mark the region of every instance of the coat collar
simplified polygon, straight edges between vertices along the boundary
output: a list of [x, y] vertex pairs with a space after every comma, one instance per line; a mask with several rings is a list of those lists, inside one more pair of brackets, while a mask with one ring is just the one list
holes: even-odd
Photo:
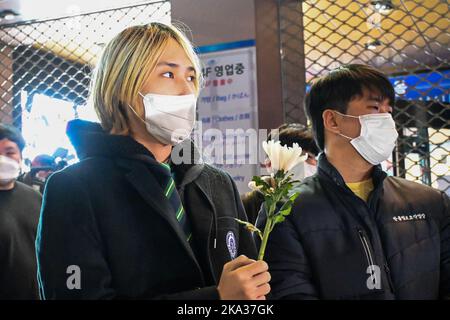
[[66, 133], [75, 149], [80, 160], [92, 157], [98, 157], [119, 158], [137, 154], [141, 154], [153, 157], [153, 155], [141, 144], [136, 141], [130, 136], [109, 134], [103, 130], [99, 123], [97, 123], [81, 120], [71, 120], [67, 126]]
[[[342, 188], [347, 189], [346, 184], [342, 176], [339, 172], [328, 160], [324, 152], [319, 155], [318, 166], [318, 172], [319, 176], [325, 176], [332, 181], [338, 186]], [[380, 189], [384, 180], [388, 175], [382, 170], [381, 165], [378, 165], [373, 167], [372, 177], [375, 189]]]
[[[327, 159], [326, 154], [322, 153], [319, 155], [318, 172], [317, 174], [319, 178], [325, 179], [330, 183], [336, 185], [341, 191], [355, 199], [366, 204], [369, 212], [376, 213], [380, 197], [383, 192], [383, 184], [384, 180], [388, 175], [382, 170], [380, 165], [373, 167], [372, 177], [374, 188], [367, 202], [365, 202], [357, 197], [346, 184], [340, 173]], [[361, 211], [350, 210], [351, 214], [363, 224], [367, 226], [369, 231], [373, 223], [375, 216], [371, 216], [366, 214], [362, 214]], [[334, 192], [333, 190], [329, 190], [330, 192]]]
[[[99, 124], [80, 120], [75, 120], [68, 123], [67, 133], [80, 159], [95, 157], [104, 157], [113, 158], [119, 168], [123, 171], [126, 178], [129, 183], [155, 212], [165, 219], [180, 241], [188, 255], [192, 258], [204, 280], [199, 263], [191, 247], [187, 242], [178, 222], [175, 217], [175, 212], [165, 197], [158, 172], [160, 165], [149, 150], [129, 136], [112, 135], [104, 132]], [[171, 165], [177, 184], [177, 188], [181, 198], [187, 185], [195, 185], [204, 199], [200, 207], [191, 209], [189, 218], [196, 233], [198, 249], [209, 254], [209, 247], [212, 229], [214, 240], [217, 230], [217, 222], [209, 179], [197, 179], [202, 173], [205, 165], [202, 163], [200, 154], [191, 141], [187, 140], [173, 148], [172, 152], [179, 156], [170, 158], [177, 160], [182, 159], [182, 161], [172, 161]]]

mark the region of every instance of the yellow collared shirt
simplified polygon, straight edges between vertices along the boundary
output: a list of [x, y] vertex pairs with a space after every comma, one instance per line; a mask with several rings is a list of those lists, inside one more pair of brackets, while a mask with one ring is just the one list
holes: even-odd
[[353, 193], [366, 202], [367, 202], [368, 199], [371, 192], [372, 192], [374, 188], [372, 179], [368, 179], [360, 182], [350, 183], [346, 183], [347, 186], [351, 189]]

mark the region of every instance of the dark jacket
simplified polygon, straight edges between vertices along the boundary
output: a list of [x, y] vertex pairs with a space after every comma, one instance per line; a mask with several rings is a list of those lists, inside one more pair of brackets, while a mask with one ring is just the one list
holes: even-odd
[[[188, 243], [175, 217], [175, 213], [165, 196], [155, 166], [160, 166], [149, 151], [130, 137], [105, 134], [99, 126], [78, 121], [70, 123], [69, 135], [82, 161], [54, 174], [49, 179], [44, 194], [43, 207], [38, 231], [37, 250], [41, 296], [46, 299], [148, 299], [157, 298], [180, 299], [218, 299], [217, 286], [224, 264], [240, 254], [255, 257], [256, 251], [250, 234], [236, 222], [235, 218], [246, 219], [235, 184], [229, 175], [206, 164], [182, 164], [174, 166], [178, 190], [193, 230], [192, 247]], [[73, 265], [78, 267], [81, 272], [81, 289], [68, 289], [66, 282], [73, 282]]]
[[248, 218], [248, 221], [253, 224], [255, 224], [256, 219], [257, 221], [258, 214], [262, 204], [264, 203], [264, 197], [262, 193], [254, 190], [241, 195], [241, 200]]
[[[262, 193], [258, 191], [254, 190], [251, 191], [246, 193], [242, 195], [241, 196], [241, 200], [243, 204], [246, 214], [250, 223], [255, 224], [257, 220], [259, 213], [261, 207], [264, 202], [264, 197]], [[271, 176], [262, 176], [263, 180], [264, 180], [269, 183], [270, 177]]]
[[[265, 257], [272, 275], [272, 292], [275, 298], [294, 299], [434, 299], [450, 297], [450, 206], [448, 197], [442, 192], [417, 183], [394, 177], [387, 177], [380, 167], [375, 167], [373, 173], [374, 189], [367, 203], [356, 196], [346, 185], [338, 171], [327, 160], [323, 153], [319, 159], [318, 173], [312, 177], [305, 179], [298, 189], [300, 193], [291, 213], [285, 222], [276, 225], [270, 237]], [[371, 277], [371, 264], [375, 275]]]
[[36, 191], [30, 187], [20, 182], [16, 181], [12, 190], [0, 190], [0, 300], [39, 300], [38, 285], [36, 277], [36, 263], [35, 246], [36, 232], [42, 200], [41, 195]]

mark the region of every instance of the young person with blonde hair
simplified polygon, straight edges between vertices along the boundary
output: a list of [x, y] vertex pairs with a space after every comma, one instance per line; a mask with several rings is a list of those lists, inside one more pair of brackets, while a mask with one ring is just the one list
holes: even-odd
[[198, 58], [186, 37], [175, 27], [157, 23], [131, 27], [120, 33], [107, 44], [95, 70], [92, 85], [92, 101], [102, 125], [78, 120], [68, 123], [68, 134], [77, 151], [80, 162], [52, 175], [46, 187], [37, 240], [38, 274], [41, 297], [47, 299], [262, 299], [270, 292], [268, 267], [265, 262], [253, 260], [256, 250], [250, 234], [237, 223], [235, 218], [246, 219], [235, 184], [229, 175], [213, 167], [198, 162], [176, 164], [171, 161], [173, 146], [183, 142], [191, 146], [189, 137], [195, 121], [197, 97], [199, 93], [201, 72]]

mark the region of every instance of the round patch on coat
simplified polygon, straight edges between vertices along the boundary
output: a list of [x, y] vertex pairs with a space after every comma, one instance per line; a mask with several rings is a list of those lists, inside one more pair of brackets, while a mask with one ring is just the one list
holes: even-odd
[[226, 242], [231, 258], [234, 259], [236, 258], [237, 251], [235, 235], [234, 234], [232, 231], [229, 231], [226, 236]]

